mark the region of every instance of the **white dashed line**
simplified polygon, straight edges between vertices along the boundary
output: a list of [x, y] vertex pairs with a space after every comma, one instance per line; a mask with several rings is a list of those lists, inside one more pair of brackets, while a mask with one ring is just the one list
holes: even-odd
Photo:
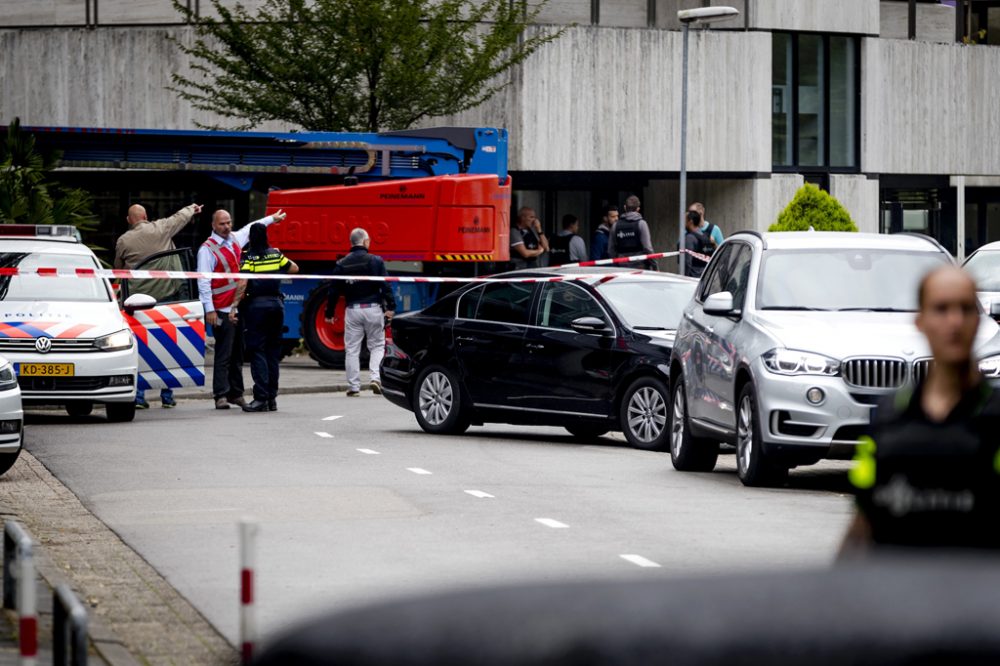
[[413, 467], [415, 468], [407, 468], [407, 470], [415, 474], [422, 475], [429, 475], [433, 473], [425, 469], [421, 468]]
[[364, 448], [360, 448], [356, 451], [369, 455], [378, 455], [381, 453], [380, 452], [370, 449]]
[[332, 415], [321, 419], [324, 421], [333, 421], [339, 419], [343, 417], [342, 415]]
[[322, 438], [333, 438], [333, 435], [327, 432], [322, 432], [318, 431], [314, 433], [314, 434]]
[[486, 492], [478, 490], [464, 490], [465, 493], [477, 498], [494, 498], [495, 496]]
[[647, 568], [660, 568], [661, 565], [637, 554], [623, 554], [619, 556], [623, 559], [640, 567]]
[[548, 518], [536, 518], [535, 521], [539, 523], [548, 527], [558, 529], [567, 528], [570, 526], [554, 519]]

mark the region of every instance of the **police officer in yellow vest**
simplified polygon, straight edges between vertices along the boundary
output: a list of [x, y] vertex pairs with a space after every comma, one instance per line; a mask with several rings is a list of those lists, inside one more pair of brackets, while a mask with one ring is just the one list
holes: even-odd
[[[245, 348], [250, 357], [251, 373], [254, 382], [252, 403], [241, 408], [247, 412], [276, 411], [284, 313], [279, 279], [251, 279], [240, 281], [229, 317], [235, 323], [237, 319], [237, 304], [245, 300], [242, 310], [245, 321]], [[298, 273], [298, 266], [276, 249], [269, 246], [266, 225], [256, 224], [250, 228], [248, 250], [242, 255], [241, 272], [257, 274]]]
[[840, 553], [848, 555], [871, 549], [891, 547], [965, 549], [1000, 549], [1000, 422], [1000, 391], [990, 385], [972, 352], [980, 322], [975, 281], [961, 269], [950, 266], [933, 270], [921, 281], [916, 324], [927, 339], [934, 359], [925, 382], [897, 393], [894, 399], [878, 407], [871, 437], [862, 438], [849, 479], [856, 488], [858, 511]]

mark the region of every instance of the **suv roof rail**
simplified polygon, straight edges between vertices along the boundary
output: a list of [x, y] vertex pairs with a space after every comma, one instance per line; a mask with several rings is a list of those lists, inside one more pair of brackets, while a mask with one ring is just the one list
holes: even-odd
[[764, 236], [761, 232], [754, 230], [740, 230], [731, 235], [744, 234], [748, 234], [757, 237], [762, 243], [764, 251], [767, 249], [767, 242]]
[[919, 238], [928, 241], [942, 252], [950, 256], [951, 254], [938, 240], [933, 237], [923, 233], [906, 231], [902, 231], [889, 234], [892, 235], [904, 235]]

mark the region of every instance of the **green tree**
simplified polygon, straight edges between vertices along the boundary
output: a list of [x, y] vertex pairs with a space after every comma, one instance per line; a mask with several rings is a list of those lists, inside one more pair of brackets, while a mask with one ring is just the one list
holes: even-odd
[[811, 228], [817, 231], [858, 231], [849, 213], [837, 199], [813, 184], [807, 183], [802, 186], [779, 216], [777, 221], [769, 227], [769, 231], [807, 231]]
[[195, 107], [237, 121], [233, 129], [249, 129], [271, 119], [313, 130], [338, 131], [373, 131], [408, 128], [424, 118], [457, 113], [483, 103], [507, 85], [503, 75], [562, 32], [527, 35], [525, 30], [548, 0], [324, 0], [266, 0], [254, 14], [238, 3], [233, 9], [211, 0], [218, 19], [196, 16], [185, 1], [173, 0], [176, 10], [195, 28], [196, 38], [189, 45], [177, 40], [178, 47], [191, 57], [191, 74], [174, 74], [172, 90]]
[[43, 153], [37, 150], [34, 135], [21, 129], [19, 119], [14, 118], [0, 144], [0, 223], [39, 224], [57, 224], [72, 225], [83, 231], [94, 230], [97, 220], [90, 208], [91, 201], [89, 196], [83, 189], [65, 188], [49, 178], [62, 155], [57, 151]]

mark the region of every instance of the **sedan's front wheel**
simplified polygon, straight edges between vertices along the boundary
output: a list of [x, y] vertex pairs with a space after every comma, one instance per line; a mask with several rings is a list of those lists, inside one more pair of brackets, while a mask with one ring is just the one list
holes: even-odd
[[419, 424], [424, 431], [434, 434], [461, 434], [470, 426], [470, 420], [467, 410], [463, 404], [460, 386], [454, 374], [442, 366], [431, 366], [424, 370], [418, 377], [416, 394], [414, 398], [414, 412]]
[[675, 381], [672, 404], [670, 428], [670, 446], [671, 460], [675, 469], [679, 471], [707, 472], [714, 470], [719, 454], [719, 443], [691, 436], [687, 407], [686, 394], [683, 381], [679, 378]]
[[628, 387], [621, 402], [620, 419], [623, 432], [630, 444], [637, 449], [650, 450], [662, 450], [666, 446], [669, 437], [668, 420], [668, 390], [663, 382], [653, 377], [644, 377], [636, 380]]

